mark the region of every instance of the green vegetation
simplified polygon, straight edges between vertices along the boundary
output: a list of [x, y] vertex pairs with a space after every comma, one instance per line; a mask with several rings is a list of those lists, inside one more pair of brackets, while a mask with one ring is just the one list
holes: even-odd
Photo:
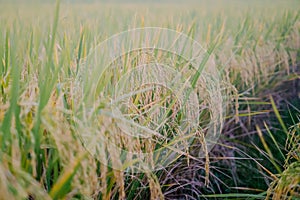
[[[73, 5], [69, 3], [14, 3], [2, 2], [0, 8], [0, 168], [0, 198], [8, 199], [184, 199], [210, 198], [215, 199], [295, 199], [300, 198], [300, 79], [299, 61], [300, 51], [300, 5], [298, 1], [257, 1], [251, 2], [230, 0], [207, 3], [206, 1], [185, 3], [179, 1], [171, 5], [164, 3], [96, 3], [77, 3]], [[113, 140], [127, 148], [138, 151], [149, 151], [159, 147], [150, 142], [132, 141], [115, 126], [114, 119], [108, 112], [110, 97], [101, 95], [113, 89], [112, 82], [124, 73], [110, 70], [99, 80], [98, 73], [86, 78], [90, 81], [86, 86], [86, 91], [95, 86], [92, 97], [101, 96], [94, 107], [90, 118], [86, 118], [83, 103], [90, 99], [89, 93], [83, 93], [76, 83], [81, 74], [84, 60], [98, 44], [114, 34], [133, 28], [150, 26], [167, 28], [182, 32], [199, 42], [208, 51], [209, 55], [201, 67], [213, 65], [220, 70], [223, 87], [229, 101], [226, 111], [226, 117], [220, 139], [211, 152], [205, 151], [204, 133], [199, 134], [199, 141], [194, 143], [184, 155], [175, 159], [171, 165], [156, 171], [136, 174], [116, 170], [114, 167], [126, 169], [134, 164], [134, 159], [123, 165], [117, 160], [101, 162], [88, 152], [77, 135], [77, 131], [95, 132], [101, 136], [114, 135]], [[168, 110], [167, 115], [176, 113], [176, 122], [185, 114], [178, 111], [176, 102], [170, 101], [167, 97], [168, 91], [159, 90], [141, 95], [132, 95], [131, 101], [138, 109], [128, 111], [137, 116], [136, 120], [146, 126], [153, 121], [150, 115], [139, 116], [139, 111], [151, 105], [155, 95], [164, 100], [163, 106], [168, 105], [173, 110]], [[158, 58], [167, 62], [173, 58], [178, 68], [186, 64], [180, 57], [173, 57], [163, 52], [157, 52]], [[172, 140], [173, 132], [178, 126], [166, 122], [161, 130]], [[128, 66], [139, 64], [134, 53], [119, 60]], [[104, 155], [122, 156], [118, 150], [103, 148], [97, 150]], [[202, 148], [206, 154], [204, 159], [197, 159], [193, 151]], [[206, 123], [211, 117], [207, 112], [203, 112], [200, 119]], [[191, 86], [198, 88], [197, 81], [200, 75], [196, 72]]]

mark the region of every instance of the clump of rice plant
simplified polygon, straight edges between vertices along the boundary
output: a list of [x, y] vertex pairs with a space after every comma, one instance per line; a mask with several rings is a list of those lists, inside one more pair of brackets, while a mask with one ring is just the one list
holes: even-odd
[[267, 199], [283, 199], [281, 198], [288, 199], [300, 198], [300, 163], [300, 135], [299, 122], [291, 127], [286, 144], [286, 148], [288, 151], [287, 156], [286, 154], [284, 169], [278, 176], [270, 185], [267, 192]]
[[[257, 116], [262, 115], [266, 118], [271, 111], [272, 102], [262, 100], [255, 96], [275, 87], [286, 79], [290, 80], [300, 78], [295, 73], [299, 67], [300, 31], [298, 4], [291, 1], [280, 6], [274, 2], [262, 7], [253, 3], [256, 9], [249, 9], [248, 4], [240, 2], [240, 9], [233, 8], [226, 3], [221, 3], [217, 6], [211, 4], [193, 3], [185, 5], [127, 4], [78, 3], [73, 5], [58, 2], [57, 4], [19, 4], [1, 3], [0, 11], [0, 196], [7, 199], [163, 199], [190, 198], [188, 199], [237, 197], [264, 198], [268, 194], [270, 198], [291, 197], [299, 195], [299, 188], [297, 184], [299, 180], [299, 152], [298, 125], [289, 133], [287, 145], [288, 159], [276, 133], [272, 138], [273, 129], [268, 123], [256, 129]], [[152, 141], [127, 138], [116, 125], [116, 119], [111, 112], [111, 97], [106, 95], [114, 89], [114, 85], [127, 69], [155, 59], [145, 52], [143, 56], [139, 57], [139, 50], [122, 56], [111, 64], [122, 63], [124, 71], [112, 67], [99, 82], [98, 74], [87, 78], [95, 89], [97, 98], [93, 107], [84, 108], [84, 98], [94, 98], [96, 94], [83, 93], [80, 82], [83, 69], [81, 64], [96, 46], [113, 34], [129, 29], [149, 26], [158, 26], [181, 31], [202, 44], [209, 51], [210, 57], [204, 64], [215, 66], [224, 80], [221, 85], [232, 104], [228, 106], [226, 120], [221, 141], [211, 153], [207, 152], [203, 130], [193, 130], [198, 139], [180, 153], [185, 156], [175, 158], [172, 164], [155, 171], [134, 174], [129, 168], [136, 164], [133, 158], [126, 162], [116, 158], [124, 158], [122, 152], [108, 145], [95, 148], [98, 154], [104, 155], [102, 162], [87, 151], [77, 134], [78, 130], [87, 133], [93, 133], [99, 137], [109, 137], [118, 145], [134, 151], [150, 151], [175, 138], [185, 140], [177, 130], [180, 120], [184, 120], [185, 113], [181, 113], [181, 105], [167, 88], [158, 87], [154, 90], [132, 95], [122, 107], [134, 121], [145, 127], [153, 127], [160, 117], [160, 110], [167, 111], [167, 120], [159, 127], [164, 139], [153, 136]], [[178, 68], [189, 67], [182, 57], [171, 55], [161, 50], [153, 53], [155, 58]], [[203, 99], [200, 103], [203, 107], [200, 117], [199, 127], [209, 124], [212, 117], [207, 108], [220, 99]], [[241, 179], [252, 170], [262, 180], [267, 181], [260, 187], [252, 188], [253, 184]], [[203, 83], [195, 70], [187, 70], [187, 75], [195, 75], [192, 84], [203, 96]], [[288, 133], [285, 117], [278, 121], [284, 133]], [[286, 165], [279, 162], [276, 155], [286, 159]], [[262, 153], [263, 158], [255, 159], [256, 152]], [[276, 154], [270, 146], [270, 140], [275, 144]], [[114, 160], [105, 160], [109, 154], [113, 155]], [[245, 155], [245, 147], [249, 147], [250, 155]], [[160, 103], [158, 108], [152, 105], [159, 99]], [[200, 150], [204, 152], [201, 159], [197, 157]], [[268, 109], [259, 110], [261, 104]], [[212, 106], [217, 114], [218, 108]], [[271, 185], [267, 193], [267, 185]], [[242, 175], [240, 169], [245, 170]]]

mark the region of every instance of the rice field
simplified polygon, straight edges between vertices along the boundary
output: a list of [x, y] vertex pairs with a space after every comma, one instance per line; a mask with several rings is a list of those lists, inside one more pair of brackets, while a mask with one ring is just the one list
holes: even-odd
[[279, 1], [204, 1], [114, 1], [110, 2], [102, 1], [0, 1], [0, 199], [296, 199], [300, 198], [300, 30], [300, 4], [297, 0]]

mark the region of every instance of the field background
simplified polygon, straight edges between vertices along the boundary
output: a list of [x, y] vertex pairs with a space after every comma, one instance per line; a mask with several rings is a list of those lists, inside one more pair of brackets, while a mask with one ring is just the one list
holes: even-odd
[[[0, 199], [159, 199], [240, 198], [259, 199], [270, 198], [279, 199], [286, 198], [295, 199], [300, 198], [300, 157], [299, 132], [300, 83], [299, 79], [300, 33], [300, 1], [231, 1], [165, 1], [161, 3], [157, 1], [133, 1], [93, 2], [85, 3], [77, 1], [46, 2], [36, 1], [0, 1], [0, 145]], [[112, 35], [133, 28], [151, 26], [162, 27], [181, 31], [201, 43], [203, 47], [212, 51], [211, 61], [222, 71], [221, 75], [228, 89], [229, 103], [226, 113], [226, 119], [219, 143], [205, 159], [190, 160], [185, 157], [178, 159], [173, 165], [152, 173], [131, 174], [108, 168], [87, 152], [76, 135], [72, 116], [77, 96], [73, 85], [80, 67], [80, 61], [86, 57], [95, 46]], [[107, 132], [115, 130], [108, 119], [102, 116], [99, 126], [108, 127]]]

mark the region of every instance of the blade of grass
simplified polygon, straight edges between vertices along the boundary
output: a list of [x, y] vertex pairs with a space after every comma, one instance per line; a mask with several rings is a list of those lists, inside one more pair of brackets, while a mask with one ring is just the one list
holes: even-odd
[[285, 125], [282, 118], [281, 117], [280, 113], [279, 112], [272, 96], [270, 96], [270, 99], [273, 110], [280, 124], [283, 129], [283, 131], [287, 134], [288, 134], [288, 130]]
[[36, 155], [41, 159], [37, 159], [37, 179], [41, 179], [40, 178], [42, 174], [42, 161], [43, 159], [39, 156], [43, 156], [40, 152], [40, 148], [41, 136], [43, 131], [41, 130], [40, 129], [41, 119], [41, 115], [42, 111], [47, 104], [49, 100], [55, 82], [58, 75], [59, 68], [58, 66], [55, 70], [55, 65], [53, 59], [53, 55], [54, 49], [55, 39], [58, 23], [59, 16], [60, 0], [57, 0], [56, 3], [55, 15], [53, 24], [52, 33], [50, 40], [48, 43], [47, 48], [47, 59], [46, 66], [42, 69], [42, 73], [39, 75], [41, 76], [38, 81], [40, 94], [39, 97], [39, 103], [37, 111], [35, 127], [34, 128], [35, 150]]
[[261, 129], [260, 130], [259, 126], [256, 125], [256, 128], [260, 139], [264, 147], [267, 152], [269, 157], [271, 158], [269, 159], [270, 161], [276, 169], [278, 172], [279, 173], [283, 172], [282, 171], [276, 162], [272, 153], [268, 145], [263, 136]]
[[[13, 116], [18, 117], [16, 114], [17, 108], [17, 103], [19, 95], [20, 77], [21, 70], [19, 65], [16, 63], [16, 59], [15, 52], [16, 52], [15, 45], [12, 47], [8, 46], [8, 41], [7, 44], [7, 48], [10, 47], [9, 48], [9, 50], [7, 50], [7, 55], [9, 51], [11, 56], [11, 77], [12, 81], [11, 86], [11, 92], [10, 105], [8, 110], [5, 114], [1, 128], [3, 133], [2, 140], [2, 145], [1, 147], [4, 152], [10, 152], [12, 136], [11, 133], [12, 118]], [[7, 59], [6, 63], [8, 64], [9, 61]]]
[[54, 185], [51, 190], [49, 194], [53, 199], [60, 199], [64, 197], [69, 192], [70, 188], [70, 183], [73, 178], [75, 174], [79, 168], [81, 162], [85, 157], [88, 154], [86, 153], [83, 154], [78, 156], [76, 160], [68, 167], [66, 169], [64, 173], [62, 173], [58, 180]]

